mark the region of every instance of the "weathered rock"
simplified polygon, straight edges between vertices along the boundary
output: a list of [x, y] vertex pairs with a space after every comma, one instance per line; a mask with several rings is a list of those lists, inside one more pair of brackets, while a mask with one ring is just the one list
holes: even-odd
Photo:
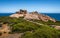
[[24, 10], [20, 9], [20, 14], [27, 14], [27, 10]]
[[13, 17], [17, 18], [25, 16], [22, 14], [13, 14], [9, 16], [12, 17], [13, 19]]
[[39, 14], [39, 16], [38, 16], [41, 20], [46, 22], [50, 20], [54, 22], [56, 22], [56, 20], [46, 15]]
[[58, 30], [60, 30], [60, 26], [55, 26], [54, 28]]
[[31, 14], [38, 14], [38, 12], [36, 11], [32, 12], [29, 13]]
[[54, 22], [56, 22], [56, 20], [46, 15], [40, 14], [36, 11], [35, 12], [27, 13], [27, 10], [22, 10], [22, 8], [19, 12], [15, 12], [17, 13], [15, 14], [10, 15], [10, 17], [14, 17], [19, 18], [20, 17], [24, 17], [24, 19], [31, 19], [42, 20], [42, 21], [46, 22], [50, 20]]
[[2, 27], [0, 27], [0, 33], [2, 33], [2, 34], [11, 32], [10, 28], [7, 23], [2, 24]]
[[26, 19], [35, 19], [40, 20], [38, 17], [38, 15], [34, 14], [25, 14], [27, 15], [23, 18]]

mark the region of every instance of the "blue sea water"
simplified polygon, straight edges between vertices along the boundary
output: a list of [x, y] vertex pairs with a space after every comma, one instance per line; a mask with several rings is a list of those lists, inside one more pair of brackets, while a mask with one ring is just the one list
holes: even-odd
[[[60, 20], [60, 13], [42, 13], [44, 14], [56, 19], [56, 20]], [[8, 16], [14, 13], [0, 13], [0, 17], [3, 16]]]
[[14, 13], [0, 13], [0, 17], [3, 16], [8, 16]]

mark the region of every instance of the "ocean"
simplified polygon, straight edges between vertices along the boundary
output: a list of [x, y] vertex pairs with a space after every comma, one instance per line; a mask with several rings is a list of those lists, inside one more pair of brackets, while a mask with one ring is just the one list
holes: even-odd
[[[60, 21], [60, 13], [41, 13], [47, 15], [55, 19]], [[0, 17], [3, 16], [8, 16], [14, 13], [0, 13]]]
[[0, 13], [0, 17], [4, 16], [8, 16], [14, 13]]

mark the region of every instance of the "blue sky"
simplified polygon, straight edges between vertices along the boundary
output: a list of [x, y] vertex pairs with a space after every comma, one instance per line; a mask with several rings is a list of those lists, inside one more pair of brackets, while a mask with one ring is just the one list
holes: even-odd
[[12, 12], [13, 13], [19, 10], [20, 9], [25, 9], [29, 11], [29, 12], [33, 11], [37, 11], [43, 13], [60, 13], [60, 0], [0, 0], [0, 12], [6, 12], [4, 13], [8, 12]]

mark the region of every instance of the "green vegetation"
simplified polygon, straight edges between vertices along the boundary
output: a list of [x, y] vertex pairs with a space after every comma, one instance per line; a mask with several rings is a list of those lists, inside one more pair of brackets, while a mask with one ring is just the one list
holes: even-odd
[[34, 31], [36, 32], [31, 32], [33, 33], [29, 32], [26, 32], [23, 36], [23, 38], [59, 38], [58, 35], [59, 35], [58, 31], [47, 26], [40, 26], [42, 27], [38, 29]]
[[39, 20], [32, 20], [32, 21], [40, 23], [47, 25], [58, 25], [59, 26], [60, 25], [60, 21], [53, 22], [49, 20], [50, 21], [46, 22]]
[[10, 26], [12, 31], [10, 32], [15, 33], [24, 33], [21, 38], [59, 38], [60, 36], [60, 31], [57, 30], [49, 26], [50, 25], [54, 24], [58, 25], [60, 25], [59, 22], [60, 24], [60, 21], [55, 22], [57, 23], [50, 22], [52, 21], [45, 22], [36, 20], [32, 20], [32, 21], [44, 24], [45, 25], [40, 25], [27, 21], [22, 18], [24, 17], [19, 18], [15, 18], [5, 17], [0, 17], [0, 23], [8, 22], [6, 23], [10, 24], [7, 26]]

